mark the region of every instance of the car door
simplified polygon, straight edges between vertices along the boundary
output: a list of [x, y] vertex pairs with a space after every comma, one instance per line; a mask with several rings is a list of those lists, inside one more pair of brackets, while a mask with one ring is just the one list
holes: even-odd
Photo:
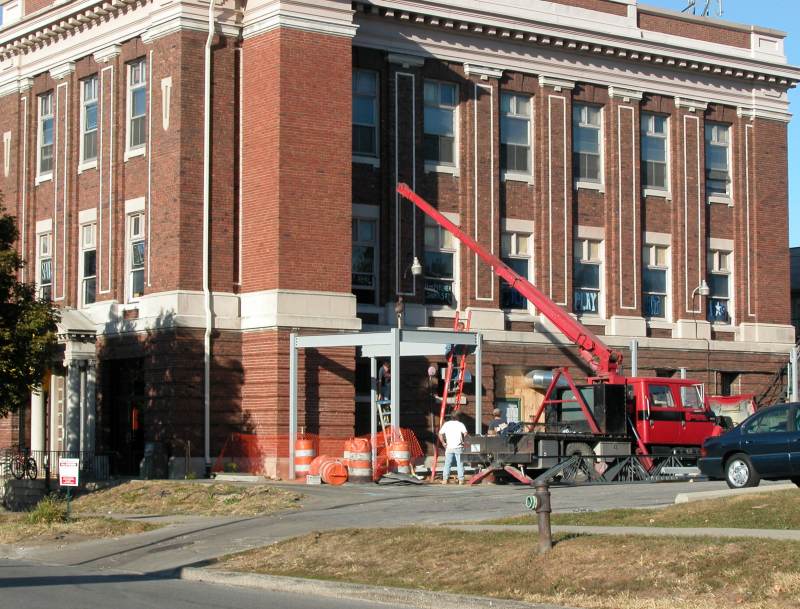
[[680, 407], [672, 386], [668, 383], [647, 383], [645, 391], [647, 426], [645, 442], [650, 445], [682, 445], [686, 426], [684, 409]]
[[[794, 414], [790, 414], [790, 437], [789, 441], [790, 463], [793, 477], [800, 476], [800, 404], [795, 404], [792, 409]], [[793, 421], [793, 427], [791, 424]]]
[[742, 428], [742, 448], [751, 458], [756, 471], [763, 477], [787, 477], [791, 475], [791, 468], [789, 454], [789, 443], [792, 435], [789, 431], [788, 425], [789, 405], [782, 405], [769, 408], [759, 415], [754, 417]]

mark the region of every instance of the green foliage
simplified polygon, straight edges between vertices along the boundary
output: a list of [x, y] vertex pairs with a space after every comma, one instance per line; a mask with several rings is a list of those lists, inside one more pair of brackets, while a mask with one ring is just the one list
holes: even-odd
[[28, 524], [48, 524], [63, 523], [68, 521], [66, 502], [55, 495], [49, 495], [40, 500], [34, 509], [29, 512], [26, 516], [26, 520]]
[[25, 264], [15, 248], [18, 235], [16, 218], [8, 214], [2, 204], [2, 198], [0, 194], [0, 418], [17, 411], [28, 402], [31, 391], [37, 389], [49, 365], [56, 342], [56, 323], [59, 315], [51, 302], [37, 299], [34, 284], [19, 282], [17, 273]]

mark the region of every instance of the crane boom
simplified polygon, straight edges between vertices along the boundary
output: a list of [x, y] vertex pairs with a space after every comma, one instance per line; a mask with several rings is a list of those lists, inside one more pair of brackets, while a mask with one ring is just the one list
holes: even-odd
[[622, 354], [609, 348], [591, 331], [563, 310], [547, 296], [526, 279], [517, 273], [496, 256], [487, 251], [427, 202], [418, 195], [405, 183], [398, 183], [396, 192], [410, 201], [444, 229], [452, 234], [492, 268], [494, 272], [536, 307], [538, 311], [557, 327], [560, 332], [578, 347], [581, 358], [587, 362], [597, 376], [613, 381], [617, 374], [622, 361]]

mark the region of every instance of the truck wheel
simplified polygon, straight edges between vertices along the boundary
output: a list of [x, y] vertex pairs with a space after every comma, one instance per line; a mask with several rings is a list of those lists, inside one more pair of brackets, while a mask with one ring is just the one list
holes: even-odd
[[735, 489], [759, 486], [760, 480], [760, 476], [753, 466], [750, 457], [743, 453], [736, 453], [726, 462], [725, 469], [725, 477], [729, 488]]

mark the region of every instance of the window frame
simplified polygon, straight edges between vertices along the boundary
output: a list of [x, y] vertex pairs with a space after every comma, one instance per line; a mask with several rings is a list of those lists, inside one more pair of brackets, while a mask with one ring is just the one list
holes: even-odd
[[[37, 233], [36, 238], [36, 269], [35, 273], [36, 289], [36, 294], [38, 298], [43, 299], [42, 288], [46, 285], [49, 287], [50, 291], [49, 301], [53, 302], [53, 280], [54, 274], [53, 251], [53, 233], [51, 229], [45, 232]], [[42, 262], [46, 260], [50, 260], [50, 282], [47, 284], [42, 283], [41, 278]]]
[[[645, 319], [653, 321], [671, 321], [671, 270], [670, 266], [671, 258], [671, 249], [669, 245], [656, 243], [647, 243], [643, 246], [642, 261], [642, 312]], [[665, 275], [665, 293], [649, 291], [645, 291], [645, 282], [644, 273], [649, 270], [658, 271], [663, 271]], [[663, 296], [663, 308], [664, 312], [663, 316], [652, 316], [645, 313], [644, 305], [647, 295], [656, 295]], [[663, 266], [658, 264], [657, 250], [664, 250], [665, 263]]]
[[[98, 146], [99, 134], [99, 76], [95, 74], [79, 80], [80, 90], [80, 123], [79, 146], [79, 157], [78, 173], [89, 169], [93, 169], [97, 167], [99, 152]], [[86, 130], [86, 121], [87, 107], [94, 104], [96, 115], [96, 124], [93, 130]], [[95, 135], [95, 155], [92, 157], [86, 157], [85, 142], [85, 137], [91, 133]], [[91, 82], [94, 82], [94, 100], [87, 100], [86, 95], [86, 85]]]
[[[526, 267], [525, 279], [530, 280], [530, 276], [532, 267], [532, 233], [521, 230], [501, 230], [501, 260], [510, 266], [507, 260], [520, 260], [525, 261]], [[525, 307], [503, 307], [503, 293], [508, 290], [514, 290], [503, 280], [501, 280], [500, 291], [500, 308], [505, 311], [512, 312], [530, 312], [531, 303], [520, 294], [519, 297], [523, 299], [525, 303]], [[519, 240], [521, 236], [527, 238], [527, 252], [520, 253], [519, 248]], [[511, 245], [510, 251], [506, 251], [505, 242], [507, 236]]]
[[[670, 143], [670, 116], [662, 114], [650, 112], [642, 112], [640, 119], [640, 149], [641, 177], [641, 186], [645, 196], [658, 196], [668, 198], [671, 196], [671, 166]], [[645, 138], [663, 140], [665, 164], [664, 170], [665, 182], [663, 187], [645, 184], [645, 177], [646, 173], [644, 170], [646, 162], [657, 162], [655, 161], [647, 161], [644, 157], [645, 146], [644, 141]], [[663, 118], [665, 127], [663, 135], [653, 130], [655, 119], [657, 117]], [[645, 122], [649, 123], [645, 130]]]
[[[79, 225], [79, 245], [78, 268], [78, 296], [79, 308], [83, 308], [96, 302], [97, 290], [97, 258], [95, 258], [95, 274], [90, 276], [85, 276], [85, 252], [94, 251], [97, 257], [97, 225], [95, 221], [91, 222], [85, 222]], [[95, 278], [95, 284], [94, 299], [91, 303], [87, 302], [86, 296], [85, 285], [86, 279]], [[88, 244], [85, 239], [85, 232], [88, 227], [91, 232], [91, 240]]]
[[[126, 221], [126, 235], [125, 244], [126, 248], [125, 261], [126, 274], [125, 287], [126, 302], [137, 302], [145, 293], [145, 286], [144, 276], [146, 268], [147, 240], [146, 242], [145, 212], [141, 211], [137, 211], [127, 214]], [[143, 250], [143, 258], [141, 268], [133, 269], [133, 251], [134, 245], [140, 243], [144, 243]], [[134, 273], [142, 271], [142, 290], [140, 294], [135, 294], [133, 289], [134, 283], [133, 279]], [[137, 217], [140, 221], [140, 232], [135, 234], [133, 232], [134, 221]]]
[[[604, 124], [605, 114], [603, 105], [580, 102], [574, 102], [572, 110], [572, 176], [575, 189], [604, 190], [604, 173], [605, 169], [604, 154]], [[579, 164], [575, 163], [575, 155], [588, 153], [577, 153], [575, 142], [577, 141], [576, 133], [577, 129], [589, 129], [596, 130], [598, 142], [598, 179], [584, 177], [577, 175]], [[587, 122], [588, 113], [584, 112], [589, 108], [599, 109], [599, 125], [595, 126]], [[581, 113], [580, 120], [575, 121], [575, 112], [579, 108]]]
[[[714, 121], [706, 121], [704, 127], [704, 167], [705, 171], [704, 180], [704, 189], [708, 203], [723, 203], [731, 205], [733, 198], [733, 159], [732, 155], [733, 141], [733, 124]], [[714, 135], [710, 140], [708, 136], [709, 129], [713, 131], [723, 126], [727, 130], [726, 157], [728, 179], [725, 193], [713, 193], [709, 192], [708, 184], [709, 180], [708, 174], [709, 148], [711, 146], [721, 147], [722, 145], [714, 141]]]
[[[374, 154], [358, 152], [353, 148], [352, 153], [353, 161], [357, 163], [369, 164], [377, 167], [380, 166], [380, 73], [376, 70], [354, 67], [352, 76], [353, 82], [352, 88], [353, 104], [353, 109], [355, 109], [355, 99], [356, 95], [364, 95], [356, 93], [356, 73], [361, 72], [374, 74], [375, 78], [375, 88], [373, 100], [373, 108], [375, 123], [371, 125], [364, 123], [356, 123], [354, 114], [351, 118], [351, 126], [373, 127], [374, 131], [373, 140], [375, 150]], [[355, 143], [355, 138], [353, 138], [353, 146]]]
[[[572, 293], [571, 312], [579, 318], [588, 317], [601, 319], [605, 319], [604, 284], [604, 239], [585, 237], [575, 237], [573, 245], [573, 262]], [[575, 266], [578, 264], [589, 264], [598, 265], [597, 312], [593, 312], [577, 311], [575, 305], [575, 296], [578, 290], [586, 291], [588, 288], [577, 288], [575, 278]], [[594, 259], [590, 258], [590, 248], [589, 243], [596, 243], [598, 246], [598, 258]], [[577, 243], [581, 243], [581, 257], [579, 258], [575, 255]], [[593, 291], [590, 287], [588, 290]]]
[[[533, 95], [512, 91], [500, 91], [500, 135], [501, 179], [505, 181], [523, 181], [533, 184], [534, 150], [532, 143], [534, 125], [533, 124]], [[503, 166], [503, 146], [509, 145], [504, 139], [507, 130], [503, 128], [504, 120], [527, 121], [527, 136], [528, 166], [527, 171], [511, 170]], [[528, 115], [521, 114], [516, 111], [519, 98], [525, 98], [528, 103]], [[513, 110], [509, 112], [503, 112], [503, 97], [510, 97]], [[516, 144], [510, 144], [514, 146], [521, 147]]]
[[[147, 141], [147, 117], [149, 112], [147, 94], [147, 85], [148, 71], [146, 59], [144, 56], [126, 63], [126, 70], [127, 77], [126, 86], [126, 137], [125, 160], [137, 156], [141, 156], [146, 154]], [[145, 109], [142, 115], [134, 117], [132, 114], [134, 93], [141, 89], [144, 89], [144, 98]], [[133, 130], [133, 121], [140, 118], [144, 119], [144, 141], [133, 145], [131, 141]], [[136, 65], [141, 65], [142, 71], [142, 77], [141, 82], [133, 83], [133, 70]]]
[[[459, 164], [459, 120], [460, 88], [458, 83], [442, 80], [424, 78], [423, 83], [423, 157], [425, 172], [449, 173], [458, 176]], [[429, 134], [426, 130], [424, 116], [426, 107], [433, 107], [439, 109], [444, 109], [452, 112], [453, 133], [452, 154], [453, 159], [452, 163], [444, 162], [439, 159], [434, 160], [426, 158], [426, 151], [425, 138], [429, 136], [444, 137], [437, 134]], [[429, 104], [424, 93], [425, 86], [430, 83], [436, 85], [438, 93], [438, 102], [436, 106]], [[454, 106], [443, 105], [441, 101], [441, 86], [452, 87], [454, 92]]]
[[[426, 217], [424, 225], [423, 244], [423, 273], [422, 277], [423, 303], [428, 307], [439, 309], [456, 310], [459, 304], [458, 290], [459, 282], [459, 241], [439, 225]], [[427, 274], [428, 252], [444, 253], [452, 255], [452, 278], [435, 277]], [[427, 281], [449, 281], [451, 286], [452, 303], [448, 304], [438, 303], [429, 303], [426, 298], [426, 285]], [[434, 229], [437, 235], [435, 247], [430, 247], [426, 239], [428, 229]], [[451, 241], [452, 247], [447, 243], [448, 235]]]
[[[53, 89], [37, 96], [37, 110], [38, 114], [37, 127], [36, 179], [34, 183], [38, 184], [52, 179], [55, 163], [55, 118], [54, 101], [55, 95]], [[50, 169], [42, 171], [42, 161], [43, 157], [42, 153], [44, 133], [44, 123], [47, 119], [51, 121], [52, 140], [49, 145], [51, 149], [50, 156]], [[43, 114], [43, 104], [47, 98], [49, 101], [49, 114]]]
[[[706, 319], [714, 325], [734, 325], [734, 287], [733, 283], [734, 275], [734, 260], [733, 251], [717, 247], [718, 248], [709, 248], [707, 252], [707, 271], [710, 280], [712, 275], [721, 276], [726, 276], [728, 284], [727, 287], [728, 294], [727, 298], [713, 297], [713, 281], [709, 283], [712, 291], [707, 298], [706, 313]], [[714, 300], [725, 300], [727, 303], [727, 320], [712, 319], [711, 308]], [[722, 254], [726, 255], [726, 267], [724, 270], [720, 264]]]
[[[363, 222], [369, 222], [373, 224], [373, 234], [374, 238], [372, 242], [358, 241], [355, 237], [355, 235], [351, 235], [351, 248], [357, 245], [373, 247], [373, 269], [372, 273], [373, 281], [373, 285], [371, 289], [373, 296], [372, 302], [368, 302], [358, 303], [357, 306], [378, 306], [380, 290], [380, 270], [379, 263], [380, 259], [379, 250], [379, 219], [374, 217], [360, 216], [354, 214], [352, 220], [354, 223]], [[356, 298], [355, 289], [352, 279], [352, 275], [356, 274], [352, 267], [352, 258], [351, 261], [351, 290]]]

